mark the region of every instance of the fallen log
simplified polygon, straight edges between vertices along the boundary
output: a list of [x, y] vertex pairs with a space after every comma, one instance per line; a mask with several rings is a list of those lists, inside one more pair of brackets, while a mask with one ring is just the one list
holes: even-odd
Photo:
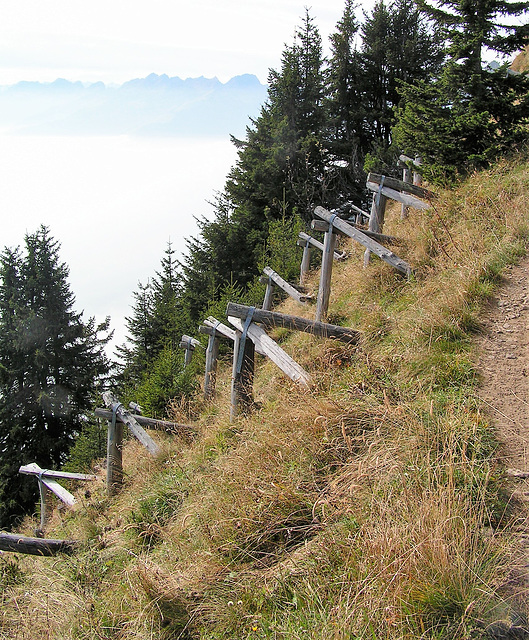
[[0, 532], [0, 551], [4, 551], [42, 556], [53, 556], [62, 553], [70, 555], [74, 553], [80, 544], [79, 541], [37, 538], [33, 538], [19, 535]]
[[[337, 339], [344, 342], [356, 344], [360, 339], [361, 333], [353, 329], [315, 321], [301, 317], [288, 315], [277, 312], [267, 311], [259, 309], [255, 309], [253, 313], [253, 321], [264, 325], [271, 328], [276, 327], [280, 327], [310, 333], [320, 337]], [[228, 303], [226, 314], [229, 316], [245, 319], [251, 307], [234, 303]]]

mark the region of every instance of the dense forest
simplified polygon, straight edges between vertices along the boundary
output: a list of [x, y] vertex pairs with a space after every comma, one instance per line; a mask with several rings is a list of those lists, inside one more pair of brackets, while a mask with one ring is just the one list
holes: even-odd
[[[308, 9], [291, 43], [283, 50], [280, 68], [269, 71], [267, 100], [242, 139], [232, 139], [239, 156], [227, 177], [223, 191], [214, 196], [212, 218], [199, 220], [200, 234], [188, 240], [186, 256], [176, 257], [169, 242], [157, 272], [137, 289], [127, 326], [129, 341], [118, 349], [120, 364], [111, 379], [104, 351], [108, 327], [83, 322], [72, 310], [73, 298], [67, 283], [67, 267], [59, 262], [57, 244], [45, 228], [26, 237], [26, 250], [4, 250], [0, 267], [0, 443], [0, 526], [9, 526], [35, 503], [35, 486], [19, 481], [15, 473], [20, 464], [38, 459], [40, 466], [61, 466], [73, 455], [77, 461], [97, 454], [101, 436], [92, 432], [86, 414], [101, 384], [116, 386], [122, 399], [138, 401], [148, 415], [163, 417], [169, 401], [192, 395], [196, 383], [192, 366], [184, 371], [179, 342], [183, 332], [193, 335], [204, 315], [223, 315], [227, 300], [260, 304], [264, 290], [257, 277], [266, 263], [287, 279], [293, 278], [300, 262], [295, 245], [298, 232], [309, 225], [314, 207], [320, 205], [347, 215], [351, 204], [366, 209], [366, 173], [373, 170], [394, 174], [400, 153], [422, 158], [421, 172], [430, 183], [450, 184], [523, 144], [529, 113], [529, 85], [526, 75], [509, 70], [512, 55], [527, 43], [528, 25], [504, 26], [514, 17], [524, 14], [529, 3], [498, 0], [445, 1], [432, 6], [423, 0], [395, 0], [387, 5], [382, 0], [359, 18], [353, 0], [346, 0], [344, 11], [330, 39], [330, 54], [324, 58], [321, 35]], [[499, 56], [500, 64], [486, 65], [484, 54]]]
[[[330, 40], [330, 55], [325, 59], [318, 27], [307, 9], [292, 43], [282, 53], [280, 69], [270, 69], [268, 98], [242, 139], [231, 138], [238, 151], [238, 160], [229, 173], [223, 191], [215, 195], [212, 219], [199, 219], [200, 235], [188, 240], [187, 254], [179, 261], [168, 244], [159, 272], [134, 293], [134, 304], [127, 325], [130, 341], [119, 349], [122, 365], [119, 380], [122, 393], [137, 401], [151, 414], [162, 415], [167, 401], [192, 392], [192, 374], [183, 371], [183, 357], [177, 347], [182, 333], [193, 333], [205, 314], [223, 314], [228, 300], [260, 304], [264, 290], [257, 277], [267, 264], [287, 279], [294, 277], [300, 260], [294, 244], [300, 230], [309, 225], [315, 205], [348, 214], [351, 204], [367, 209], [366, 176], [371, 169], [395, 176], [399, 154], [422, 158], [421, 173], [432, 183], [451, 184], [523, 143], [529, 113], [528, 82], [525, 74], [515, 73], [508, 68], [514, 52], [522, 49], [529, 32], [528, 25], [512, 27], [501, 26], [525, 11], [529, 3], [474, 0], [468, 3], [447, 0], [438, 6], [412, 0], [381, 1], [358, 19], [355, 3], [349, 0]], [[498, 56], [504, 63], [491, 65], [484, 63], [484, 54]]]

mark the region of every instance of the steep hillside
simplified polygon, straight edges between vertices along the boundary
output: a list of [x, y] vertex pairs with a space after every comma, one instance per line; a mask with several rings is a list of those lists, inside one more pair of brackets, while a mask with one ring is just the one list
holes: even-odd
[[[393, 250], [415, 268], [409, 280], [376, 259], [362, 269], [362, 248], [343, 241], [350, 259], [334, 266], [329, 321], [362, 331], [362, 343], [357, 347], [276, 329], [274, 337], [314, 378], [313, 388], [303, 392], [270, 363], [260, 359], [255, 382], [256, 412], [231, 424], [228, 418], [230, 359], [226, 356], [215, 403], [206, 404], [197, 397], [186, 407], [173, 407], [175, 418], [193, 420], [200, 435], [192, 442], [157, 434], [164, 454], [153, 460], [132, 440], [124, 448], [125, 487], [117, 498], [105, 497], [103, 475], [87, 495], [79, 488], [79, 504], [73, 511], [55, 510], [48, 535], [83, 540], [82, 550], [76, 556], [50, 559], [3, 555], [0, 559], [0, 578], [3, 588], [0, 630], [5, 638], [118, 639], [393, 639], [526, 637], [526, 587], [518, 560], [519, 528], [525, 509], [512, 498], [515, 487], [504, 470], [495, 413], [480, 391], [480, 351], [474, 343], [484, 328], [483, 311], [494, 293], [501, 291], [504, 270], [525, 256], [528, 239], [529, 165], [524, 157], [474, 176], [457, 190], [441, 192], [432, 209], [401, 220], [397, 208], [389, 210], [384, 231], [404, 240]], [[313, 318], [314, 309], [288, 300], [281, 310]], [[30, 535], [36, 523], [27, 521], [23, 530]], [[310, 284], [317, 288], [317, 269]]]

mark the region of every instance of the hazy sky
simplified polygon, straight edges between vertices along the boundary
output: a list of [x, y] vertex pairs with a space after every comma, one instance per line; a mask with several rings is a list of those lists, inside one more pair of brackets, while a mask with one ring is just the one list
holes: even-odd
[[[0, 213], [3, 222], [0, 247], [22, 244], [25, 231], [34, 232], [41, 223], [48, 225], [54, 238], [62, 244], [61, 256], [70, 267], [70, 281], [79, 309], [100, 319], [110, 313], [118, 344], [124, 339], [124, 316], [129, 314], [138, 281], [146, 282], [158, 267], [169, 238], [180, 255], [188, 238], [197, 231], [192, 216], [211, 215], [215, 191], [220, 190], [237, 154], [229, 141], [146, 140], [57, 138], [4, 136], [0, 138]], [[278, 69], [285, 44], [290, 45], [307, 7], [321, 33], [324, 49], [343, 12], [345, 0], [317, 0], [309, 4], [299, 0], [2, 0], [0, 16], [0, 86], [24, 80], [53, 81], [59, 77], [72, 81], [117, 83], [155, 73], [183, 77], [217, 77], [223, 82], [243, 73], [255, 74], [266, 84], [269, 68]]]
[[58, 76], [73, 80], [118, 83], [153, 72], [182, 77], [217, 76], [222, 82], [241, 73], [253, 73], [266, 83], [269, 68], [278, 68], [284, 45], [290, 42], [307, 6], [321, 33], [324, 46], [344, 10], [344, 0], [318, 0], [308, 3], [298, 0], [44, 0], [2, 0], [0, 17], [0, 84], [9, 84], [22, 80], [54, 81]]

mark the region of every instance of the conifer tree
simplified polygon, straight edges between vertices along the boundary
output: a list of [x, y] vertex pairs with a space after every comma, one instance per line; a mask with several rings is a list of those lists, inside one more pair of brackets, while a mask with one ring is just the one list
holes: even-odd
[[421, 154], [423, 161], [423, 172], [432, 180], [450, 180], [475, 168], [483, 167], [499, 155], [514, 148], [526, 138], [526, 126], [529, 114], [528, 81], [526, 76], [510, 72], [506, 62], [496, 69], [484, 65], [483, 56], [485, 48], [504, 57], [523, 47], [529, 36], [529, 24], [513, 24], [512, 19], [521, 15], [529, 9], [529, 3], [504, 0], [443, 0], [433, 5], [421, 0], [419, 5], [424, 13], [437, 21], [446, 36], [448, 59], [435, 83], [405, 84], [401, 90], [404, 101], [400, 108], [395, 133], [399, 146], [409, 154]]
[[68, 452], [86, 417], [86, 412], [91, 408], [97, 384], [108, 371], [109, 365], [103, 349], [110, 336], [100, 337], [108, 328], [108, 321], [96, 327], [94, 318], [84, 323], [80, 314], [73, 310], [74, 298], [68, 283], [68, 267], [59, 259], [59, 244], [51, 236], [47, 228], [41, 227], [36, 233], [26, 235], [24, 256], [20, 250], [5, 249], [0, 259], [0, 527], [11, 526], [14, 517], [32, 508], [36, 497], [35, 483], [26, 482], [18, 476], [19, 465], [35, 462], [44, 468], [58, 468], [65, 462]]

